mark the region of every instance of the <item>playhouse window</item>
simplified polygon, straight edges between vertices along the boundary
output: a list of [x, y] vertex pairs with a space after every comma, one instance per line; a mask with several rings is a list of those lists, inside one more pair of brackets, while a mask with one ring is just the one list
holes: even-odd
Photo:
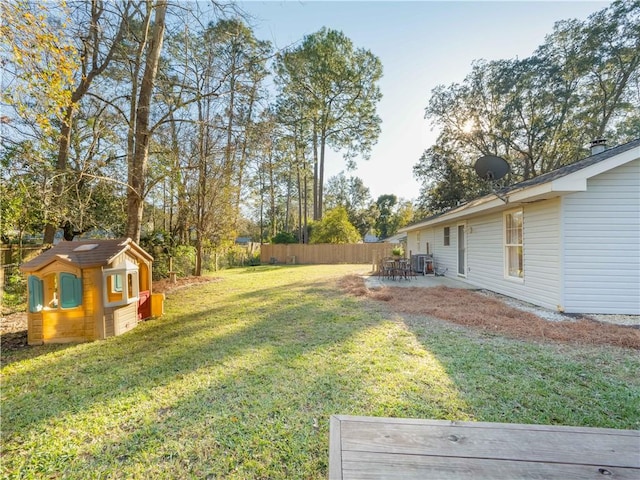
[[82, 286], [81, 279], [70, 273], [62, 272], [59, 274], [51, 274], [41, 279], [33, 275], [29, 276], [28, 282], [29, 292], [29, 308], [30, 312], [38, 312], [45, 308], [51, 309], [64, 308], [73, 308], [79, 306], [82, 302]]
[[124, 305], [138, 300], [139, 294], [139, 289], [138, 270], [132, 270], [124, 268], [120, 269], [105, 270], [104, 274], [106, 290], [105, 291], [106, 300], [105, 302], [107, 306], [111, 306]]

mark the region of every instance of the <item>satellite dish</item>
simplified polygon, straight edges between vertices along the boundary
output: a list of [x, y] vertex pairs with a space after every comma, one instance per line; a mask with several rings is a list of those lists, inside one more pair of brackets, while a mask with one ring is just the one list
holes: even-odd
[[491, 155], [487, 155], [479, 158], [475, 163], [474, 168], [477, 174], [483, 179], [491, 181], [500, 179], [506, 175], [510, 170], [509, 164], [503, 158]]

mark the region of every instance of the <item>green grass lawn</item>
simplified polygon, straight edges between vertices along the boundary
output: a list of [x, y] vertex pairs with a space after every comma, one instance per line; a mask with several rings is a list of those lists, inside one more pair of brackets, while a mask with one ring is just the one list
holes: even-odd
[[573, 425], [640, 429], [640, 359], [635, 351], [613, 348], [532, 343], [513, 340], [421, 317], [403, 317], [387, 311], [385, 303], [344, 295], [337, 286], [336, 279], [355, 270], [366, 271], [367, 267], [343, 266], [266, 266], [221, 272], [221, 281], [176, 291], [167, 297], [164, 317], [146, 322], [123, 336], [86, 344], [34, 347], [2, 355], [2, 473], [4, 478], [251, 479], [323, 479], [327, 477], [330, 414], [342, 414]]

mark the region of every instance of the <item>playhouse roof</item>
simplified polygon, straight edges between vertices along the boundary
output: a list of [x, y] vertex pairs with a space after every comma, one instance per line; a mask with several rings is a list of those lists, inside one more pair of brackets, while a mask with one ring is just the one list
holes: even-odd
[[152, 257], [139, 246], [131, 238], [121, 239], [94, 239], [78, 241], [63, 241], [33, 259], [21, 264], [20, 269], [25, 272], [31, 272], [38, 271], [54, 261], [63, 261], [81, 268], [88, 268], [108, 265], [115, 257], [128, 250], [133, 251], [134, 256], [141, 257], [148, 261], [153, 261]]

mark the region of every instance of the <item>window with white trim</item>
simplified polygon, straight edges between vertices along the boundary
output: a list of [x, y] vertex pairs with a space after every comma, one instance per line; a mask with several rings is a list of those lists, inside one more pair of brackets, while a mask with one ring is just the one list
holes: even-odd
[[130, 262], [125, 262], [115, 268], [104, 270], [103, 275], [105, 286], [104, 292], [105, 298], [105, 306], [115, 306], [128, 304], [138, 300], [139, 294], [139, 276], [138, 267]]
[[523, 258], [523, 213], [521, 209], [504, 213], [504, 241], [505, 263], [505, 275], [507, 278], [520, 279], [524, 279]]

